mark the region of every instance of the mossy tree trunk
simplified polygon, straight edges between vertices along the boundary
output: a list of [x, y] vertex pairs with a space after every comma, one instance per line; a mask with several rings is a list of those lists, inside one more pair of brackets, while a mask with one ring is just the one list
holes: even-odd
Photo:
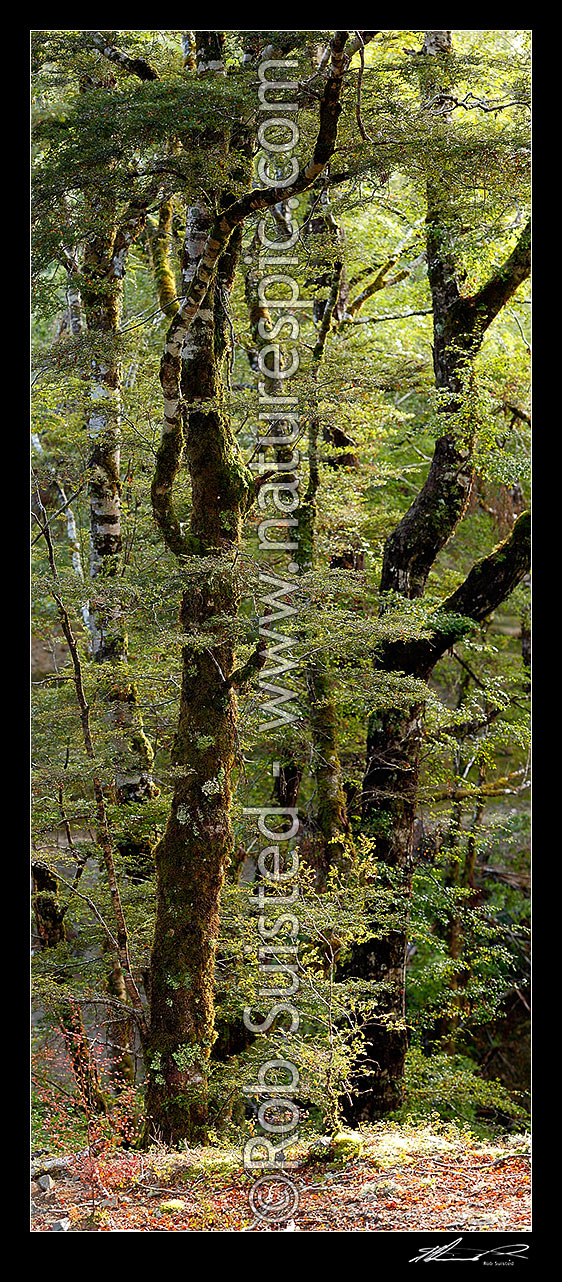
[[[473, 296], [462, 296], [450, 238], [451, 204], [445, 180], [431, 178], [427, 186], [426, 251], [433, 312], [435, 385], [444, 394], [442, 414], [452, 424], [436, 441], [427, 478], [410, 508], [385, 541], [381, 582], [381, 612], [387, 610], [389, 591], [410, 599], [422, 596], [431, 567], [465, 512], [473, 479], [472, 434], [457, 418], [466, 385], [473, 378], [472, 365], [488, 326], [530, 272], [530, 225], [526, 226], [509, 258]], [[362, 1077], [352, 1102], [344, 1105], [349, 1120], [377, 1118], [400, 1104], [408, 1038], [405, 1015], [405, 959], [413, 864], [412, 855], [424, 708], [423, 700], [408, 707], [391, 707], [373, 714], [368, 727], [363, 807], [364, 829], [374, 835], [383, 884], [385, 867], [391, 871], [403, 923], [355, 948], [350, 971], [385, 987], [378, 992], [378, 1015], [367, 1024], [365, 1054], [356, 1066]], [[529, 567], [529, 520], [525, 512], [516, 523], [509, 541], [473, 568], [463, 585], [441, 608], [481, 622], [513, 589]], [[381, 667], [399, 678], [401, 672], [427, 681], [438, 658], [460, 634], [436, 628], [434, 642], [388, 646], [379, 661]], [[451, 32], [427, 32], [423, 50], [428, 60], [421, 89], [427, 97], [450, 85], [448, 58], [452, 51]]]
[[158, 292], [159, 304], [165, 315], [171, 316], [175, 315], [179, 308], [175, 276], [172, 266], [170, 255], [174, 206], [171, 198], [162, 202], [159, 213], [158, 223], [156, 227], [152, 227], [151, 221], [147, 221], [148, 231], [148, 243], [156, 287]]
[[[331, 868], [345, 869], [351, 851], [351, 833], [339, 751], [339, 727], [332, 686], [326, 667], [326, 654], [306, 662], [305, 671], [308, 713], [313, 745], [313, 766], [317, 797], [315, 821], [316, 830], [312, 838], [312, 848], [309, 855], [317, 870], [319, 886], [324, 884]], [[317, 532], [317, 494], [320, 482], [318, 449], [321, 430], [317, 388], [319, 372], [331, 326], [338, 314], [344, 276], [343, 262], [337, 259], [331, 270], [318, 283], [319, 292], [328, 284], [328, 295], [318, 308], [319, 328], [313, 352], [312, 383], [312, 401], [308, 437], [308, 485], [298, 511], [298, 533], [299, 549], [296, 555], [302, 572], [314, 567]]]
[[[233, 645], [221, 642], [211, 621], [218, 615], [234, 615], [238, 597], [233, 571], [221, 563], [208, 584], [206, 572], [193, 576], [192, 586], [183, 596], [180, 618], [183, 632], [194, 640], [184, 646], [179, 723], [172, 760], [178, 769], [170, 817], [156, 854], [158, 896], [155, 933], [151, 958], [151, 1024], [148, 1051], [147, 1112], [153, 1132], [170, 1142], [203, 1140], [206, 1132], [208, 1063], [214, 1036], [214, 967], [219, 921], [219, 898], [233, 843], [230, 821], [231, 774], [235, 753], [236, 703], [228, 682], [234, 666]], [[196, 638], [206, 633], [207, 647], [200, 651]]]
[[[92, 590], [87, 613], [91, 657], [99, 664], [108, 665], [111, 675], [105, 690], [105, 706], [112, 733], [112, 754], [116, 797], [119, 802], [137, 804], [157, 794], [150, 774], [154, 755], [143, 726], [136, 686], [129, 678], [127, 659], [128, 648], [126, 622], [121, 606], [115, 601], [107, 602], [107, 582], [116, 580], [122, 567], [122, 536], [120, 462], [121, 364], [116, 351], [121, 314], [123, 279], [128, 249], [145, 220], [142, 211], [131, 211], [119, 231], [114, 210], [106, 207], [96, 210], [97, 219], [105, 222], [105, 228], [85, 246], [83, 268], [83, 303], [88, 332], [94, 344], [90, 389], [90, 402], [87, 425], [89, 443], [90, 575]], [[134, 1062], [131, 1052], [129, 1023], [124, 1016], [110, 1020], [108, 1042], [116, 1087], [134, 1078]], [[114, 958], [107, 982], [110, 994], [126, 999], [125, 983], [118, 958]], [[129, 838], [126, 844], [128, 866], [134, 871], [143, 863], [144, 850], [136, 850], [136, 843]]]
[[[392, 885], [391, 910], [395, 918], [388, 932], [379, 921], [372, 939], [354, 948], [345, 973], [371, 981], [377, 990], [378, 1011], [365, 1028], [365, 1052], [356, 1065], [361, 1080], [351, 1102], [344, 1101], [344, 1114], [353, 1122], [380, 1117], [400, 1104], [408, 1038], [405, 1016], [405, 964], [413, 865], [413, 842], [423, 733], [424, 699], [413, 705], [380, 710], [370, 718], [367, 741], [367, 760], [363, 789], [363, 830], [375, 837], [381, 887]], [[427, 683], [436, 663], [452, 645], [489, 616], [527, 574], [530, 562], [530, 515], [522, 512], [507, 539], [487, 557], [475, 564], [460, 587], [435, 611], [435, 628], [427, 639], [414, 642], [387, 642], [382, 648], [376, 666], [398, 678], [403, 674]], [[450, 615], [462, 617], [451, 624]]]
[[[452, 1055], [458, 1048], [459, 1034], [462, 1017], [467, 1011], [467, 999], [466, 990], [471, 977], [470, 949], [467, 945], [467, 934], [470, 939], [469, 911], [477, 905], [480, 896], [474, 882], [477, 860], [477, 831], [482, 819], [486, 799], [481, 793], [476, 802], [469, 831], [464, 834], [462, 828], [462, 804], [455, 801], [449, 841], [450, 854], [445, 873], [445, 886], [453, 892], [466, 891], [460, 902], [451, 902], [444, 927], [444, 934], [449, 958], [452, 963], [451, 973], [448, 981], [449, 999], [448, 1009], [436, 1020], [434, 1033], [443, 1050]], [[485, 781], [485, 769], [481, 764], [479, 773], [481, 786]], [[460, 753], [457, 774], [462, 774]]]
[[88, 332], [98, 350], [93, 354], [89, 413], [87, 425], [90, 448], [89, 470], [90, 530], [90, 577], [94, 586], [88, 612], [92, 658], [98, 663], [111, 665], [115, 678], [108, 683], [106, 695], [108, 713], [114, 734], [114, 764], [116, 793], [119, 801], [137, 803], [156, 795], [151, 773], [153, 753], [143, 727], [136, 686], [130, 681], [127, 664], [127, 637], [126, 620], [120, 604], [106, 599], [104, 585], [117, 578], [122, 568], [122, 524], [120, 468], [121, 364], [116, 350], [121, 316], [123, 279], [128, 250], [144, 224], [144, 210], [130, 206], [119, 227], [112, 209], [96, 210], [97, 218], [105, 217], [106, 228], [86, 246], [83, 267], [83, 300]]
[[[225, 353], [219, 340], [221, 304], [213, 290], [207, 300], [214, 303], [214, 342], [209, 346], [204, 317], [200, 327], [201, 347], [193, 334], [192, 362], [185, 363], [181, 389], [189, 406], [187, 456], [192, 483], [191, 541], [198, 554], [188, 571], [190, 582], [181, 600], [180, 621], [185, 638], [179, 720], [173, 753], [177, 773], [170, 817], [156, 852], [158, 894], [156, 925], [151, 961], [151, 1026], [148, 1055], [149, 1071], [147, 1111], [153, 1129], [169, 1140], [204, 1138], [206, 1122], [208, 1062], [214, 1035], [214, 969], [220, 893], [233, 844], [230, 821], [231, 775], [236, 749], [236, 696], [230, 682], [234, 667], [234, 647], [228, 632], [228, 621], [236, 615], [239, 602], [238, 575], [231, 555], [240, 538], [241, 520], [253, 478], [241, 462], [222, 401], [221, 368], [224, 373]], [[208, 408], [201, 378], [203, 363], [213, 385], [206, 388], [217, 405]], [[198, 557], [216, 557], [216, 568], [198, 567]], [[197, 388], [199, 407], [193, 407]]]
[[[83, 314], [92, 348], [87, 426], [89, 449], [89, 511], [90, 543], [89, 574], [92, 590], [86, 613], [91, 656], [97, 664], [107, 666], [108, 676], [104, 689], [105, 710], [112, 736], [112, 760], [116, 799], [124, 805], [142, 803], [159, 793], [152, 780], [153, 750], [145, 733], [136, 684], [129, 678], [126, 616], [115, 595], [116, 581], [122, 571], [122, 517], [120, 463], [122, 368], [118, 352], [125, 272], [129, 250], [145, 225], [145, 206], [132, 201], [121, 215], [110, 197], [91, 197], [87, 203], [88, 223], [92, 234], [86, 239], [81, 270], [78, 276]], [[108, 1043], [116, 1087], [134, 1079], [134, 1064], [130, 1043], [130, 1022], [126, 1016], [111, 1016], [108, 1029]], [[128, 835], [121, 849], [131, 874], [145, 875], [147, 841]], [[109, 992], [127, 1004], [125, 980], [118, 957], [113, 957], [108, 979]]]
[[[230, 329], [226, 310], [240, 248], [239, 236], [230, 240], [202, 306], [192, 323], [185, 343], [178, 347], [171, 330], [160, 370], [165, 404], [165, 425], [153, 489], [154, 512], [171, 550], [184, 557], [188, 583], [181, 600], [180, 621], [184, 638], [179, 718], [173, 751], [176, 778], [170, 816], [156, 853], [157, 913], [151, 960], [151, 1015], [147, 1054], [148, 1068], [147, 1115], [151, 1132], [170, 1142], [204, 1140], [207, 1128], [209, 1059], [215, 1037], [214, 976], [221, 889], [234, 844], [230, 820], [231, 776], [236, 750], [236, 696], [231, 681], [235, 665], [234, 644], [228, 628], [238, 609], [240, 592], [234, 554], [240, 540], [242, 520], [254, 479], [241, 458], [230, 423], [226, 400], [229, 389]], [[186, 292], [195, 275], [213, 218], [204, 197], [188, 207], [182, 273], [182, 293]], [[184, 451], [192, 485], [189, 529], [184, 531], [172, 508], [171, 491]], [[198, 74], [223, 74], [221, 33], [196, 32]]]
[[[207, 1123], [207, 1087], [209, 1056], [214, 1034], [213, 980], [220, 892], [232, 846], [230, 823], [230, 777], [235, 748], [234, 652], [227, 627], [239, 604], [233, 554], [240, 539], [242, 516], [255, 495], [257, 485], [240, 458], [225, 409], [224, 393], [228, 375], [227, 347], [230, 328], [225, 313], [245, 219], [309, 188], [324, 171], [335, 147], [344, 74], [349, 61], [345, 54], [348, 32], [337, 31], [332, 39], [330, 68], [319, 103], [319, 127], [313, 153], [290, 186], [252, 188], [236, 198], [215, 191], [215, 213], [206, 185], [188, 211], [181, 306], [169, 329], [160, 372], [164, 403], [164, 422], [151, 493], [155, 518], [170, 550], [180, 557], [206, 557], [205, 566], [186, 560], [191, 583], [182, 600], [180, 619], [188, 640], [184, 646], [181, 706], [175, 752], [177, 774], [170, 817], [157, 853], [158, 898], [156, 927], [151, 963], [151, 1025], [147, 1045], [148, 1072], [147, 1101], [148, 1129], [171, 1141], [204, 1139]], [[223, 75], [224, 69], [221, 32], [196, 32], [196, 66], [198, 75]], [[185, 446], [191, 480], [192, 506], [188, 531], [184, 527], [174, 506], [174, 490]], [[188, 40], [186, 66], [191, 67], [192, 40]], [[208, 142], [216, 150], [217, 136]]]

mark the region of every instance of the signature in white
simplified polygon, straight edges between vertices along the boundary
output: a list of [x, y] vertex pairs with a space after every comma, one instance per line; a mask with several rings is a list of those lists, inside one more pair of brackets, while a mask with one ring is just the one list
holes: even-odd
[[528, 1249], [528, 1244], [518, 1243], [508, 1244], [495, 1248], [479, 1251], [470, 1246], [464, 1247], [458, 1245], [462, 1242], [462, 1236], [450, 1243], [435, 1247], [422, 1248], [417, 1256], [413, 1257], [409, 1262], [418, 1262], [439, 1261], [445, 1259], [449, 1261], [478, 1261], [486, 1256], [513, 1257], [523, 1258]]

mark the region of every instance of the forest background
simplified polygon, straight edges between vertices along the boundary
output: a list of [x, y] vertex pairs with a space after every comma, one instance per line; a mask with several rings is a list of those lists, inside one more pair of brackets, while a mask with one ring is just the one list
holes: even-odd
[[[93, 1119], [119, 1144], [240, 1143], [255, 1130], [258, 1100], [243, 1093], [265, 1060], [279, 1057], [299, 1066], [300, 1143], [384, 1119], [457, 1123], [485, 1134], [527, 1127], [529, 1023], [529, 271], [529, 33], [522, 31], [135, 31], [33, 31], [33, 284], [32, 466], [33, 668], [33, 1119], [40, 1145], [86, 1136]], [[257, 807], [297, 809], [298, 909], [284, 908], [285, 920], [258, 917]], [[265, 552], [260, 520], [296, 521], [293, 580], [268, 599], [260, 574], [287, 577], [287, 550]], [[288, 380], [298, 399], [298, 427], [264, 429], [257, 416], [267, 395], [272, 405]], [[300, 303], [275, 309], [259, 283], [285, 253]], [[291, 137], [297, 176], [287, 183], [287, 128], [269, 120], [268, 100], [298, 127]], [[293, 989], [300, 1025], [278, 1013], [260, 1033], [269, 1008]]]

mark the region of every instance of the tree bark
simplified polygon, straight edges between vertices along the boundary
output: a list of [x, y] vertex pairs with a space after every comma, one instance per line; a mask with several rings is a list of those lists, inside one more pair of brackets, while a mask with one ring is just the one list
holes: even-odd
[[[214, 975], [221, 889], [234, 846], [230, 819], [232, 770], [236, 749], [237, 700], [231, 681], [235, 666], [234, 646], [229, 633], [229, 621], [237, 615], [240, 588], [233, 554], [240, 541], [242, 518], [254, 487], [252, 474], [242, 461], [228, 416], [225, 397], [229, 389], [230, 339], [227, 310], [241, 239], [234, 237], [218, 263], [217, 274], [180, 345], [172, 322], [161, 366], [165, 421], [152, 492], [155, 517], [171, 550], [185, 556], [190, 583], [181, 600], [180, 621], [185, 638], [179, 720], [172, 758], [177, 771], [170, 817], [156, 852], [157, 910], [151, 961], [151, 1021], [147, 1047], [148, 1077], [146, 1106], [149, 1130], [169, 1142], [202, 1142], [207, 1133], [209, 1060], [215, 1038]], [[212, 218], [205, 199], [188, 207], [183, 264], [182, 293], [188, 292], [198, 270]], [[173, 487], [185, 448], [191, 483], [190, 528], [185, 532], [173, 508]], [[221, 33], [196, 32], [198, 74], [221, 74], [220, 43], [213, 58], [210, 40]]]
[[[345, 869], [351, 849], [351, 829], [347, 814], [347, 800], [344, 790], [338, 740], [338, 722], [330, 680], [326, 670], [326, 658], [318, 655], [313, 661], [307, 661], [305, 670], [308, 710], [313, 749], [313, 766], [316, 789], [316, 805], [315, 826], [306, 858], [316, 868], [319, 888], [323, 886], [331, 868]], [[317, 388], [319, 372], [329, 331], [337, 313], [343, 276], [343, 263], [338, 260], [324, 282], [330, 286], [327, 298], [323, 300], [317, 339], [313, 351], [312, 386], [312, 403], [308, 437], [309, 441], [308, 455], [309, 475], [307, 488], [298, 510], [298, 550], [296, 557], [302, 572], [312, 568], [315, 562], [317, 495], [320, 482], [318, 451], [320, 428]]]
[[[335, 146], [344, 73], [347, 32], [337, 32], [333, 40], [331, 69], [319, 105], [319, 129], [313, 155], [292, 185], [254, 190], [221, 206], [216, 216], [202, 199], [188, 211], [181, 307], [171, 324], [161, 365], [164, 412], [163, 432], [151, 491], [155, 518], [170, 550], [178, 556], [216, 556], [218, 569], [194, 574], [192, 590], [184, 594], [180, 616], [184, 631], [195, 640], [184, 648], [180, 719], [175, 754], [179, 769], [169, 822], [157, 853], [158, 908], [151, 967], [151, 1028], [148, 1046], [149, 1074], [147, 1096], [148, 1126], [170, 1141], [203, 1139], [206, 1133], [208, 1064], [214, 1033], [213, 979], [220, 892], [232, 846], [230, 823], [230, 776], [235, 747], [235, 696], [229, 681], [234, 671], [234, 651], [228, 637], [218, 639], [213, 617], [232, 618], [238, 608], [238, 588], [231, 556], [239, 541], [243, 514], [255, 492], [254, 479], [240, 458], [224, 408], [227, 337], [225, 305], [229, 295], [240, 244], [240, 229], [247, 216], [276, 205], [310, 186], [326, 166]], [[197, 74], [225, 74], [219, 33], [196, 32]], [[189, 530], [184, 529], [173, 504], [174, 489], [185, 444], [191, 480], [192, 502]], [[207, 634], [210, 645], [201, 650], [194, 638]]]
[[[428, 180], [426, 231], [428, 274], [433, 306], [435, 384], [444, 393], [443, 414], [452, 418], [452, 427], [437, 439], [428, 476], [412, 505], [385, 542], [380, 589], [382, 612], [389, 608], [384, 596], [391, 591], [410, 599], [422, 596], [434, 560], [455, 529], [466, 509], [473, 478], [471, 433], [459, 432], [454, 417], [461, 405], [464, 388], [487, 327], [530, 272], [530, 225], [526, 227], [510, 257], [473, 297], [461, 297], [454, 257], [449, 247], [448, 194], [442, 178]], [[374, 837], [384, 885], [384, 867], [392, 869], [403, 920], [400, 926], [355, 948], [349, 972], [386, 986], [379, 998], [377, 1016], [365, 1027], [365, 1054], [355, 1067], [363, 1074], [359, 1090], [345, 1107], [349, 1119], [357, 1121], [380, 1116], [400, 1105], [408, 1036], [405, 1018], [405, 956], [413, 865], [412, 856], [424, 707], [423, 700], [405, 709], [397, 707], [375, 713], [369, 722], [363, 800], [363, 825]], [[481, 622], [513, 589], [529, 567], [529, 518], [526, 512], [517, 520], [509, 539], [496, 552], [473, 567], [463, 585], [442, 605], [442, 626], [437, 623], [432, 639], [412, 644], [396, 642], [384, 646], [377, 663], [391, 674], [407, 673], [427, 681], [439, 656], [470, 627], [469, 620]], [[424, 83], [425, 93], [438, 91], [441, 71], [452, 48], [450, 32], [428, 32], [423, 51], [430, 58]], [[445, 621], [453, 613], [464, 620]]]

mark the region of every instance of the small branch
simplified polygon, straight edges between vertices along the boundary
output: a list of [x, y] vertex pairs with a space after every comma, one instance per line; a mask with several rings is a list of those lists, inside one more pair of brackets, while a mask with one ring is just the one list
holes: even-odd
[[[116, 875], [113, 849], [109, 829], [103, 791], [99, 778], [94, 774], [93, 783], [98, 825], [97, 836], [104, 860], [113, 910], [117, 926], [117, 938], [114, 942], [127, 993], [138, 1018], [144, 1035], [148, 1032], [141, 997], [133, 976], [129, 952], [128, 933], [123, 911]], [[86, 753], [92, 761], [95, 757], [89, 715], [89, 708], [85, 696], [77, 642], [72, 630], [68, 614], [60, 596], [53, 589], [52, 596], [58, 608], [64, 635], [70, 650], [74, 672], [74, 681], [79, 707]], [[49, 550], [49, 557], [54, 580], [59, 582], [48, 524], [43, 531]], [[40, 509], [44, 514], [44, 508], [37, 490]], [[76, 894], [81, 894], [71, 884], [67, 883]]]
[[514, 775], [472, 788], [452, 788], [431, 795], [431, 802], [468, 800], [489, 797], [495, 797], [516, 795], [530, 787], [530, 782], [525, 782], [516, 787], [511, 788], [507, 786], [510, 780], [522, 773], [518, 770]]
[[497, 408], [495, 412], [499, 413], [504, 412], [510, 412], [514, 417], [519, 419], [531, 426], [531, 415], [519, 406], [509, 401], [503, 401]]
[[44, 519], [43, 526], [34, 512], [32, 514], [37, 523], [40, 527], [41, 534], [45, 539], [47, 545], [50, 568], [55, 580], [59, 579], [58, 578], [54, 556], [54, 550], [46, 511], [42, 502], [38, 485], [36, 482], [36, 492], [39, 509]]
[[76, 863], [76, 870], [72, 884], [72, 888], [76, 889], [82, 876], [83, 872], [90, 857], [90, 851], [81, 857], [77, 852], [73, 842], [69, 819], [64, 809], [63, 792], [62, 784], [59, 784], [58, 795], [59, 807], [66, 834], [68, 847], [73, 853]]
[[362, 51], [366, 45], [372, 41], [376, 35], [381, 33], [381, 29], [374, 31], [355, 31], [355, 37], [346, 50], [346, 68], [350, 65], [352, 58], [357, 51]]
[[[342, 328], [347, 325], [366, 325], [379, 323], [387, 321], [407, 319], [413, 317], [433, 315], [432, 309], [423, 309], [421, 310], [413, 310], [408, 312], [361, 318], [357, 320], [352, 320], [344, 319], [342, 322]], [[384, 283], [390, 286], [409, 274], [405, 271], [400, 273], [390, 281]]]
[[356, 114], [356, 119], [361, 136], [363, 140], [371, 143], [373, 140], [367, 132], [362, 121], [361, 108], [361, 94], [365, 63], [364, 58], [364, 43], [361, 32], [357, 31], [356, 36], [359, 42], [360, 66], [357, 83]]
[[518, 316], [511, 307], [506, 308], [506, 310], [509, 315], [513, 318], [516, 324], [525, 347], [530, 356], [532, 352], [531, 346], [528, 341], [523, 330], [521, 323]]
[[228, 682], [229, 686], [241, 689], [248, 685], [253, 676], [265, 666], [266, 660], [266, 643], [265, 639], [261, 639], [256, 648], [243, 666], [233, 671]]
[[[471, 110], [479, 109], [487, 113], [496, 113], [515, 106], [524, 106], [530, 110], [530, 103], [516, 99], [505, 102], [494, 101], [488, 102], [478, 98], [470, 91], [462, 100], [457, 98], [453, 95], [440, 93], [433, 98], [426, 101], [419, 112], [428, 112], [432, 115], [447, 115], [451, 112], [460, 108]], [[434, 104], [439, 104], [440, 109], [432, 110]]]
[[41, 500], [39, 499], [40, 506], [45, 517], [44, 525], [40, 525], [40, 533], [31, 540], [31, 547], [39, 540], [42, 535], [46, 537], [45, 531], [56, 519], [60, 515], [69, 507], [76, 497], [84, 490], [85, 481], [64, 503], [50, 518], [47, 518], [47, 514]]

